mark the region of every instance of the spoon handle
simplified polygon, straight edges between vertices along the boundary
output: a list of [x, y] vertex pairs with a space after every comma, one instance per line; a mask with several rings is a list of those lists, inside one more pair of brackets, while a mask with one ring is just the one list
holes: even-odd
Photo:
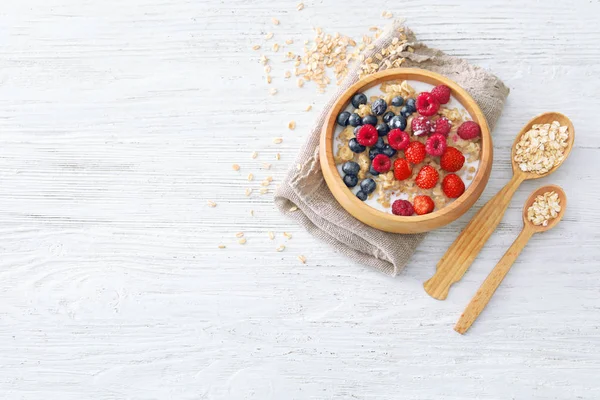
[[444, 300], [447, 296], [451, 285], [460, 280], [472, 263], [503, 217], [513, 195], [523, 180], [520, 174], [515, 174], [505, 187], [501, 190], [481, 208], [450, 247], [438, 263], [435, 274], [424, 284], [425, 291], [431, 296], [439, 300]]
[[535, 231], [530, 228], [527, 222], [522, 231], [498, 263], [490, 273], [480, 287], [465, 309], [455, 326], [454, 330], [463, 335], [471, 326], [483, 310], [521, 252]]

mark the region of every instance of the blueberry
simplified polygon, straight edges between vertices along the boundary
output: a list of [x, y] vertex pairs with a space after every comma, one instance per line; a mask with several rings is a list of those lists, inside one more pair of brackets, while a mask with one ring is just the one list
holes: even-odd
[[406, 100], [406, 106], [413, 112], [415, 112], [417, 110], [416, 106], [416, 102], [414, 98], [410, 98]]
[[354, 127], [356, 127], [362, 124], [362, 120], [359, 114], [354, 113], [352, 114], [351, 114], [348, 120], [348, 124]]
[[377, 147], [373, 147], [369, 149], [369, 157], [372, 161], [378, 154], [381, 154], [381, 149], [375, 148]]
[[391, 101], [392, 106], [394, 106], [398, 107], [403, 105], [404, 101], [404, 99], [400, 96], [396, 96], [398, 97], [394, 97]]
[[375, 100], [372, 104], [371, 109], [372, 113], [376, 115], [383, 115], [387, 108], [387, 104], [384, 99], [379, 99]]
[[356, 127], [355, 128], [353, 132], [355, 136], [356, 136], [358, 132], [362, 126], [363, 125], [360, 125]]
[[351, 188], [356, 186], [358, 182], [358, 177], [355, 175], [345, 175], [343, 179], [343, 180], [346, 185], [346, 186]]
[[383, 150], [384, 149], [386, 144], [384, 142], [382, 137], [379, 137], [375, 145], [373, 146], [379, 150]]
[[350, 175], [356, 175], [360, 172], [360, 167], [358, 163], [352, 161], [348, 161], [342, 165], [342, 170], [345, 174]]
[[390, 111], [389, 111], [385, 113], [382, 118], [383, 122], [387, 123], [395, 116], [394, 112]]
[[366, 147], [358, 143], [357, 139], [355, 138], [353, 138], [349, 140], [348, 145], [351, 151], [355, 153], [361, 153], [365, 151], [366, 149]]
[[348, 125], [348, 121], [350, 117], [350, 113], [345, 111], [338, 115], [337, 120], [338, 125], [344, 127]]
[[369, 173], [373, 175], [374, 176], [376, 176], [380, 174], [379, 172], [374, 169], [372, 165], [371, 165], [369, 169]]
[[390, 130], [389, 126], [387, 124], [383, 123], [376, 125], [377, 133], [378, 131], [378, 136], [384, 136], [388, 134]]
[[406, 118], [400, 115], [396, 116], [391, 119], [389, 125], [391, 129], [398, 129], [403, 130], [406, 128], [407, 122]]
[[362, 123], [371, 125], [376, 126], [378, 121], [377, 122], [377, 117], [373, 115], [367, 115], [362, 119]]
[[368, 195], [364, 192], [362, 191], [358, 191], [356, 194], [357, 198], [358, 198], [362, 201], [368, 200], [367, 199]]
[[397, 151], [394, 149], [388, 144], [386, 144], [384, 148], [383, 148], [381, 152], [385, 155], [389, 157], [392, 157], [396, 155]]
[[367, 96], [362, 93], [357, 93], [352, 97], [351, 102], [354, 108], [358, 108], [360, 105], [368, 103], [367, 102]]
[[376, 184], [374, 180], [370, 178], [365, 178], [360, 184], [361, 191], [362, 191], [368, 194], [372, 193], [375, 189], [376, 188]]
[[414, 112], [407, 106], [403, 106], [401, 109], [400, 114], [406, 118], [407, 118]]

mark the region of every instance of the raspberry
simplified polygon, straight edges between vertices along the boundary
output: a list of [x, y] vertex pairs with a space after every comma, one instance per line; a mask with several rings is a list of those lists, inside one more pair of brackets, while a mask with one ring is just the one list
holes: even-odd
[[434, 134], [427, 139], [426, 144], [426, 151], [428, 155], [435, 156], [439, 156], [443, 155], [447, 147], [446, 139], [444, 135], [438, 134]]
[[423, 189], [430, 189], [434, 187], [437, 183], [439, 178], [439, 174], [436, 169], [431, 166], [427, 165], [420, 170], [416, 177], [415, 182], [417, 186]]
[[373, 159], [372, 164], [372, 166], [374, 170], [380, 173], [384, 173], [390, 170], [391, 166], [391, 161], [389, 157], [383, 154], [379, 154]]
[[399, 129], [394, 129], [389, 132], [388, 137], [388, 142], [390, 146], [394, 149], [399, 150], [403, 150], [407, 148], [410, 142], [409, 135], [405, 132]]
[[411, 128], [413, 135], [418, 136], [425, 134], [429, 134], [431, 131], [431, 124], [430, 120], [426, 117], [422, 116], [418, 116], [412, 119]]
[[462, 180], [458, 175], [454, 174], [449, 174], [444, 177], [442, 184], [442, 189], [446, 196], [450, 198], [457, 198], [465, 192], [465, 186]]
[[439, 109], [440, 105], [438, 101], [431, 93], [427, 92], [423, 92], [418, 95], [416, 102], [416, 105], [418, 113], [424, 116], [431, 116], [437, 113]]
[[451, 129], [451, 123], [448, 119], [444, 117], [441, 117], [435, 121], [434, 122], [432, 128], [432, 132], [436, 134], [441, 134], [447, 137]]
[[427, 214], [432, 212], [435, 206], [434, 202], [429, 196], [425, 195], [419, 195], [414, 198], [413, 202], [413, 206], [414, 210], [417, 215], [422, 215]]
[[455, 172], [460, 170], [464, 164], [465, 158], [461, 151], [453, 147], [447, 147], [446, 151], [443, 154], [440, 159], [440, 165], [443, 170], [450, 172]]
[[419, 142], [415, 141], [409, 144], [405, 151], [405, 158], [413, 164], [418, 164], [422, 162], [426, 156], [426, 152], [425, 145]]
[[414, 209], [412, 205], [409, 201], [405, 200], [396, 200], [392, 205], [392, 212], [394, 215], [405, 216], [410, 216], [414, 214]]
[[445, 85], [439, 85], [432, 89], [431, 92], [432, 96], [441, 104], [445, 104], [449, 102], [451, 94], [451, 91], [449, 87]]
[[408, 178], [412, 175], [412, 168], [410, 164], [406, 159], [399, 158], [394, 161], [394, 176], [396, 180], [404, 180]]
[[378, 135], [377, 130], [374, 126], [370, 125], [363, 125], [359, 130], [356, 135], [356, 140], [357, 138], [358, 143], [364, 146], [374, 146], [378, 139]]
[[458, 129], [457, 133], [459, 137], [465, 140], [473, 139], [481, 135], [481, 130], [479, 125], [473, 121], [467, 121], [462, 123]]

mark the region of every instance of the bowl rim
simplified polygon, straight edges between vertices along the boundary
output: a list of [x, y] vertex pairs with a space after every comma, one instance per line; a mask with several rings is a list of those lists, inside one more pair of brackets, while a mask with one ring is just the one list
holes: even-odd
[[[493, 158], [493, 145], [487, 121], [479, 106], [466, 90], [450, 79], [433, 72], [417, 68], [395, 68], [375, 73], [359, 80], [343, 92], [333, 103], [324, 121], [320, 139], [320, 148], [319, 153], [321, 166], [325, 180], [330, 190], [338, 202], [352, 215], [366, 224], [381, 230], [402, 233], [423, 232], [435, 229], [445, 225], [455, 220], [465, 213], [479, 198], [489, 179]], [[471, 183], [465, 192], [451, 203], [432, 213], [423, 215], [403, 216], [398, 216], [375, 209], [358, 199], [344, 183], [335, 163], [333, 153], [333, 138], [335, 130], [337, 116], [347, 105], [352, 97], [356, 92], [363, 91], [387, 81], [400, 80], [414, 80], [434, 85], [445, 84], [452, 90], [452, 94], [466, 110], [472, 119], [481, 126], [481, 154], [479, 166]], [[398, 223], [398, 227], [393, 227], [393, 223]], [[401, 226], [409, 223], [411, 227]], [[421, 222], [422, 228], [416, 227]]]

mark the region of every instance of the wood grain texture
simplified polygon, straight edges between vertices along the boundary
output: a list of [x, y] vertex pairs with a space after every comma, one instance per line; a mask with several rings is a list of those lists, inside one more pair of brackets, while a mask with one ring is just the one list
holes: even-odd
[[[600, 366], [600, 201], [600, 142], [595, 115], [600, 106], [599, 2], [593, 1], [531, 3], [411, 0], [397, 4], [381, 1], [305, 2], [306, 8], [298, 13], [295, 4], [258, 0], [133, 0], [127, 1], [25, 0], [3, 3], [0, 13], [0, 395], [7, 400], [160, 399], [453, 399], [598, 399]], [[279, 44], [292, 37], [296, 53], [314, 25], [358, 37], [372, 25], [383, 25], [382, 10], [407, 17], [420, 40], [494, 71], [512, 90], [494, 134], [494, 164], [489, 184], [476, 206], [456, 222], [430, 234], [404, 272], [394, 280], [349, 261], [283, 218], [273, 207], [271, 193], [259, 196], [260, 182], [270, 174], [279, 183], [316, 116], [334, 89], [321, 96], [309, 83], [301, 90], [283, 78], [285, 66], [274, 67], [272, 84], [280, 93], [269, 97], [258, 55], [250, 49], [272, 30]], [[567, 163], [549, 178], [522, 183], [500, 224], [471, 268], [444, 303], [433, 300], [421, 288], [442, 255], [477, 209], [502, 187], [511, 176], [510, 150], [514, 134], [530, 117], [551, 109], [563, 111], [577, 125], [577, 143]], [[559, 183], [569, 196], [569, 211], [556, 229], [534, 236], [468, 336], [462, 337], [451, 330], [460, 313], [521, 228], [521, 207], [531, 189], [545, 183]], [[245, 231], [247, 245], [237, 245], [237, 231]], [[256, 189], [249, 199], [243, 194], [246, 186]], [[286, 128], [291, 119], [298, 123], [295, 132]], [[285, 138], [281, 145], [271, 144], [276, 135]], [[242, 166], [238, 174], [230, 169], [232, 162]], [[306, 255], [307, 264], [298, 263], [297, 254]], [[270, 22], [273, 15], [282, 21], [276, 28]], [[207, 199], [217, 201], [217, 208], [206, 207]], [[266, 231], [275, 231], [277, 240], [270, 241]], [[284, 231], [294, 234], [290, 241], [281, 236]], [[283, 242], [285, 252], [274, 251]]]
[[[469, 303], [454, 328], [459, 334], [465, 334], [481, 313], [524, 248], [534, 233], [544, 232], [554, 227], [563, 218], [567, 205], [567, 198], [562, 188], [556, 185], [546, 185], [539, 188], [532, 193], [524, 204], [523, 211], [523, 217], [524, 227], [513, 243], [502, 257], [498, 263], [492, 270]], [[528, 220], [528, 210], [531, 206], [537, 197], [548, 192], [553, 192], [557, 193], [559, 198], [561, 209], [556, 218], [550, 220], [546, 226], [541, 225], [537, 226]]]
[[[478, 105], [466, 91], [453, 81], [433, 72], [414, 68], [401, 68], [382, 71], [362, 78], [342, 93], [333, 105], [326, 118], [320, 138], [320, 162], [324, 177], [330, 190], [336, 199], [352, 216], [366, 224], [380, 230], [396, 233], [418, 233], [427, 232], [444, 226], [456, 220], [472, 207], [481, 195], [489, 179], [493, 158], [493, 145], [486, 119]], [[459, 198], [441, 209], [429, 214], [406, 217], [399, 216], [384, 212], [367, 205], [356, 197], [345, 185], [336, 167], [333, 150], [333, 143], [338, 114], [348, 105], [352, 96], [359, 91], [365, 91], [370, 88], [391, 80], [403, 80], [424, 82], [430, 85], [436, 86], [442, 84], [448, 86], [452, 91], [452, 95], [465, 109], [473, 119], [481, 128], [481, 154], [478, 169], [470, 186]]]
[[[515, 136], [511, 152], [511, 159], [513, 176], [505, 186], [476, 213], [439, 261], [434, 275], [424, 283], [424, 288], [428, 294], [439, 300], [445, 300], [452, 285], [459, 281], [467, 271], [499, 224], [514, 194], [524, 180], [528, 180], [545, 178], [557, 170], [567, 159], [573, 147], [575, 138], [575, 130], [572, 121], [562, 113], [554, 112], [546, 112], [532, 118]], [[545, 124], [557, 121], [563, 126], [567, 126], [569, 135], [563, 161], [542, 175], [531, 172], [523, 172], [515, 161], [516, 147], [522, 136], [531, 129], [534, 124]]]

